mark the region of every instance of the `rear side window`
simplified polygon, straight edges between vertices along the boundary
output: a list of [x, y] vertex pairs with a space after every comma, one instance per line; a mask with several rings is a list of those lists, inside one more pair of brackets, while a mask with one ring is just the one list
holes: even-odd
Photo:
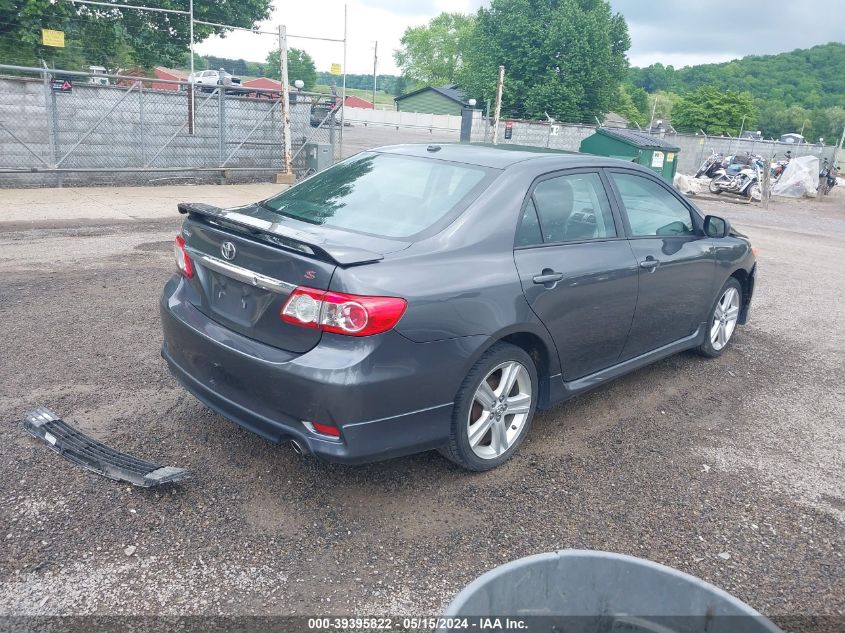
[[541, 182], [535, 187], [533, 195], [543, 239], [547, 243], [562, 243], [616, 237], [616, 231], [608, 199], [599, 175], [595, 173], [580, 173], [555, 177]]
[[393, 238], [406, 238], [426, 230], [443, 218], [475, 198], [494, 176], [494, 170], [458, 163], [389, 154], [364, 153], [335, 165], [278, 195], [263, 202], [261, 206], [279, 214], [312, 223]]
[[517, 232], [515, 243], [516, 247], [521, 247], [535, 245], [543, 243], [542, 233], [536, 208], [533, 199], [529, 199], [522, 216]]
[[632, 236], [682, 236], [695, 234], [690, 212], [674, 195], [659, 184], [649, 179], [636, 175], [610, 172], [610, 175], [618, 190], [630, 224]]

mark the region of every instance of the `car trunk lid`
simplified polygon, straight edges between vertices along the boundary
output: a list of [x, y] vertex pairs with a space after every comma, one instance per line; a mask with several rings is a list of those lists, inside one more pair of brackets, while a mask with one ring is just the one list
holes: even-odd
[[298, 221], [272, 222], [263, 219], [257, 206], [226, 210], [208, 205], [181, 203], [178, 211], [188, 215], [182, 234], [195, 269], [193, 277], [188, 280], [191, 303], [208, 317], [226, 327], [255, 340], [295, 353], [303, 353], [313, 348], [321, 338], [320, 330], [287, 323], [280, 318], [280, 312], [291, 292], [298, 286], [327, 290], [337, 267], [373, 263], [383, 259], [383, 253], [371, 249], [393, 250], [405, 246], [394, 241], [351, 234], [337, 235], [320, 227], [302, 227]]

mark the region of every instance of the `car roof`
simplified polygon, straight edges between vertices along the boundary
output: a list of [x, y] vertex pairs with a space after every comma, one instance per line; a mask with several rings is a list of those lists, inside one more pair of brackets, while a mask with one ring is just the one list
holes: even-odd
[[380, 147], [368, 151], [435, 159], [468, 164], [503, 170], [514, 165], [529, 162], [533, 162], [554, 163], [553, 168], [612, 166], [622, 163], [631, 164], [623, 161], [586, 154], [544, 148], [506, 144], [501, 145], [458, 143], [432, 143], [430, 144], [406, 144]]

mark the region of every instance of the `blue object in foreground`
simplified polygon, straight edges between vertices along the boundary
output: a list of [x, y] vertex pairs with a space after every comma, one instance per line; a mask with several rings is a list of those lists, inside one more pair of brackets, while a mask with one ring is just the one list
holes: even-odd
[[625, 555], [590, 550], [565, 550], [531, 556], [502, 565], [486, 573], [467, 586], [449, 605], [443, 617], [444, 624], [455, 624], [440, 631], [460, 629], [466, 617], [470, 628], [489, 628], [497, 626], [486, 618], [499, 618], [501, 630], [589, 632], [668, 633], [783, 633], [772, 622], [741, 601], [722, 590], [695, 577], [653, 562]]

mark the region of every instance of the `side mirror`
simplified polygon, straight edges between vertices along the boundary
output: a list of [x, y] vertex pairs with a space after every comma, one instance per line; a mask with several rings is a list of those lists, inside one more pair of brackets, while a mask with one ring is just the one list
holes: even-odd
[[728, 220], [714, 215], [707, 215], [704, 220], [704, 231], [707, 236], [713, 238], [723, 238], [729, 236], [731, 231], [731, 226]]

